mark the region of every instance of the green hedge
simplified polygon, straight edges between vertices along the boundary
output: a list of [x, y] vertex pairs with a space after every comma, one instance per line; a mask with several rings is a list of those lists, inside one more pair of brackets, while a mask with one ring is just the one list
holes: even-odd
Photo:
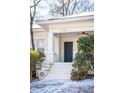
[[94, 49], [94, 36], [92, 35], [87, 35], [89, 36], [81, 37], [78, 39], [78, 51], [75, 56], [74, 64], [72, 65], [73, 67], [71, 75], [71, 79], [74, 80], [81, 80], [86, 79], [87, 75], [88, 75], [88, 71], [93, 69], [91, 69], [92, 67], [92, 63], [91, 65], [92, 61], [94, 65], [94, 55], [93, 57]]

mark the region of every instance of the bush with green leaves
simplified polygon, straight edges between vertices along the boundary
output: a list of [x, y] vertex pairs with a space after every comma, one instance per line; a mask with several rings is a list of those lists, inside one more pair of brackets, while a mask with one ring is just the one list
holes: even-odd
[[71, 75], [71, 79], [74, 80], [81, 80], [86, 79], [87, 75], [88, 75], [88, 71], [91, 70], [93, 70], [94, 58], [93, 54], [94, 52], [94, 36], [92, 35], [87, 35], [89, 36], [81, 37], [78, 39], [78, 51], [75, 56], [74, 64], [72, 65], [73, 67]]
[[41, 68], [38, 67], [42, 67], [39, 65], [43, 62], [44, 58], [43, 60], [44, 57], [44, 54], [41, 52], [31, 49], [30, 50], [30, 78], [31, 80], [34, 79], [38, 78], [36, 74], [36, 70]]

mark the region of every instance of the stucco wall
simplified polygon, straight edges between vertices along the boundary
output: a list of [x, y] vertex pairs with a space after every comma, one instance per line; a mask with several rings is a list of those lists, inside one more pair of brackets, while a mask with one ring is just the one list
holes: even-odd
[[[44, 41], [44, 53], [47, 54], [48, 44], [48, 32], [46, 31], [34, 31], [34, 36], [35, 46], [36, 48], [36, 41], [39, 39], [43, 39]], [[35, 30], [35, 29], [34, 28], [34, 30]]]
[[48, 33], [51, 32], [55, 35], [52, 36], [54, 36], [53, 40], [54, 46], [53, 51], [54, 49], [54, 61], [57, 62], [64, 62], [64, 42], [73, 42], [73, 59], [74, 57], [75, 52], [76, 54], [77, 48], [77, 41], [80, 36], [81, 32], [85, 31], [86, 32], [94, 31], [94, 20], [92, 19], [88, 20], [81, 20], [68, 22], [52, 23], [47, 25], [49, 31], [43, 31], [43, 28], [42, 30], [38, 29], [33, 29], [35, 30], [34, 33], [34, 37], [35, 41], [38, 39], [43, 39], [44, 41], [44, 51], [47, 57], [48, 47]]
[[[80, 36], [80, 35], [75, 34], [71, 34], [77, 32], [79, 34], [84, 31], [89, 32], [94, 30], [94, 21], [92, 20], [79, 20], [81, 21], [66, 22], [65, 23], [49, 24], [49, 31], [55, 33], [59, 33], [59, 39], [57, 36], [56, 39], [54, 37], [54, 43], [55, 41], [54, 46], [54, 54], [55, 52], [54, 59], [55, 61], [59, 61], [64, 62], [64, 42], [69, 42], [69, 41], [73, 42], [73, 59], [74, 57], [74, 56], [77, 50], [77, 41]], [[58, 48], [59, 46], [59, 50]]]
[[75, 35], [70, 33], [68, 34], [62, 34], [54, 35], [54, 61], [57, 62], [64, 62], [64, 42], [73, 42], [73, 58], [74, 56], [74, 55], [77, 50], [77, 41], [80, 36], [81, 35], [76, 35], [75, 33]]
[[[82, 34], [78, 32], [79, 33], [63, 33], [65, 34], [61, 33], [57, 35], [54, 35], [54, 61], [57, 62], [64, 62], [64, 42], [73, 42], [73, 60], [75, 58], [75, 54], [77, 51], [77, 42], [79, 38], [79, 37], [84, 36], [84, 37], [87, 36], [83, 34], [82, 36]], [[93, 31], [89, 32], [86, 33], [93, 34]]]
[[[61, 42], [61, 60], [60, 58], [61, 62], [64, 62], [64, 42], [73, 42], [73, 52], [74, 54], [77, 49], [77, 44], [78, 36], [75, 36], [71, 35], [73, 36], [69, 35], [71, 36], [66, 36], [62, 35]], [[73, 57], [74, 57], [74, 56], [73, 55]]]

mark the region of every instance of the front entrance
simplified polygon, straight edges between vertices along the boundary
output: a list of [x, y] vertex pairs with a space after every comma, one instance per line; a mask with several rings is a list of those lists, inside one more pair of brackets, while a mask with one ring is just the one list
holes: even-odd
[[73, 42], [64, 42], [64, 62], [72, 62], [73, 56]]

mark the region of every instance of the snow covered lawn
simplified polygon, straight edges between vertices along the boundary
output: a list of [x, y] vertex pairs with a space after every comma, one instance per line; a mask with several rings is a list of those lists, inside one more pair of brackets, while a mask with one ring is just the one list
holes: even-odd
[[35, 81], [31, 82], [31, 87], [30, 85], [31, 91], [30, 89], [31, 93], [94, 93], [94, 81], [89, 79], [81, 81], [74, 81], [68, 80], [64, 80], [58, 79], [60, 80], [47, 80]]

